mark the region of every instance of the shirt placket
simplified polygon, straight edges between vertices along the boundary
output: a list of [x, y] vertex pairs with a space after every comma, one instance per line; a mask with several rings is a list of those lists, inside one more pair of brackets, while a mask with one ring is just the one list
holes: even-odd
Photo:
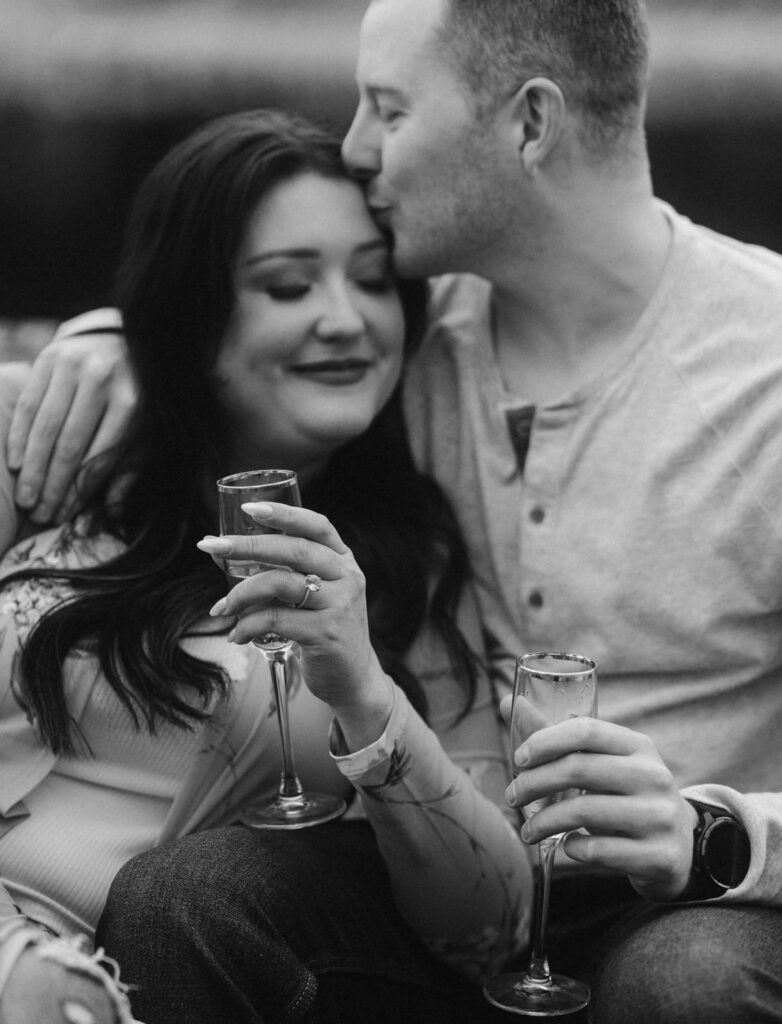
[[562, 468], [575, 410], [563, 408], [554, 410], [541, 409], [536, 412], [524, 462], [522, 496], [519, 511], [520, 563], [519, 586], [519, 603], [524, 635], [530, 648], [541, 650], [557, 646], [561, 639], [558, 635], [557, 581], [561, 574], [564, 543], [558, 532], [558, 504], [561, 498]]

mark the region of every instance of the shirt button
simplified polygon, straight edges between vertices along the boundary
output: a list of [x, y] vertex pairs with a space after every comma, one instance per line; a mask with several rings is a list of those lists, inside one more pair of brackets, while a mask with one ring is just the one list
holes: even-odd
[[543, 596], [539, 591], [532, 591], [528, 597], [528, 602], [531, 607], [537, 609], [541, 609], [544, 603]]
[[530, 514], [530, 518], [533, 523], [538, 524], [542, 523], [545, 518], [545, 510], [540, 507], [536, 507], [531, 510]]

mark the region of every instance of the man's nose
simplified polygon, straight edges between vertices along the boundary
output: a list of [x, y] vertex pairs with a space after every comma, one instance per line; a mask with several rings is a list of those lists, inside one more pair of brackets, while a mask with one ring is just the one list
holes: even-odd
[[373, 177], [380, 169], [379, 127], [371, 116], [360, 105], [342, 143], [342, 157], [346, 167], [353, 176], [363, 179]]

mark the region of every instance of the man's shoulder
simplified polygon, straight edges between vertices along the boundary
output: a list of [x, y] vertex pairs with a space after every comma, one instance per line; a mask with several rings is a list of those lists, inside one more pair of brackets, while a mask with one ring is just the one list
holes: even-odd
[[695, 224], [679, 214], [674, 214], [677, 231], [685, 249], [688, 272], [693, 275], [700, 275], [708, 286], [706, 294], [711, 301], [720, 297], [727, 301], [739, 291], [751, 294], [754, 290], [764, 294], [767, 299], [775, 299], [782, 307], [782, 254], [761, 245], [729, 236], [703, 224]]

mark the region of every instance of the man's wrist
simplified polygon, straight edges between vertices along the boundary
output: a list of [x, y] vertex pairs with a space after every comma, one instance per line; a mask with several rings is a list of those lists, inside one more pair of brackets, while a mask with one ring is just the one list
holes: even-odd
[[685, 889], [676, 897], [675, 902], [708, 900], [718, 898], [742, 882], [749, 868], [751, 853], [749, 837], [741, 822], [723, 808], [688, 798], [698, 817], [693, 833], [693, 848], [691, 873]]

